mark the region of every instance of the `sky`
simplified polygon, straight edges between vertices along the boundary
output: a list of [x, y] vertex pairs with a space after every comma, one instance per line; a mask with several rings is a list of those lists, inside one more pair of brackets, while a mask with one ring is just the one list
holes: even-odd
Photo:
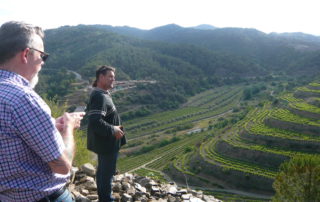
[[279, 33], [288, 32], [301, 32], [320, 36], [320, 0], [0, 0], [0, 24], [11, 20], [22, 21], [39, 26], [45, 29], [57, 28], [64, 25], [93, 24], [99, 24], [117, 26], [128, 26], [148, 30], [157, 27], [173, 23], [185, 27], [190, 27], [202, 24], [208, 24], [220, 28], [228, 27], [249, 28], [254, 28], [266, 33], [275, 32]]

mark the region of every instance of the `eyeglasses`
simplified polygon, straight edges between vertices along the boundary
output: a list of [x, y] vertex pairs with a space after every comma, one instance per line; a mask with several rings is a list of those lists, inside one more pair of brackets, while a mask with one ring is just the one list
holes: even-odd
[[34, 48], [29, 47], [29, 49], [35, 50], [36, 51], [40, 53], [41, 53], [40, 56], [43, 62], [44, 62], [48, 59], [49, 55], [48, 53], [44, 52]]

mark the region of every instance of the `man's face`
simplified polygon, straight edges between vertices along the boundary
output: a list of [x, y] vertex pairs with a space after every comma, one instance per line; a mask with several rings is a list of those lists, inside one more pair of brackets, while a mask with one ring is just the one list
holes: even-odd
[[107, 71], [106, 75], [101, 74], [100, 77], [99, 81], [101, 82], [101, 88], [105, 90], [109, 90], [113, 88], [114, 87], [115, 77], [115, 73], [112, 71]]
[[[30, 83], [32, 81], [34, 86], [36, 85], [37, 77], [38, 74], [41, 69], [41, 68], [44, 63], [41, 57], [41, 53], [35, 50], [29, 49], [28, 59], [28, 63], [26, 69]], [[34, 39], [33, 47], [30, 47], [41, 51], [44, 51], [44, 47], [43, 42], [40, 36], [36, 35], [35, 34]]]

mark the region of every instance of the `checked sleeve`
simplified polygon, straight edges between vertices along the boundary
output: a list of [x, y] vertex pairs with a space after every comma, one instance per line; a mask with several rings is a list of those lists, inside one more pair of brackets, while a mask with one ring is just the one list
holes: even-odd
[[56, 128], [54, 119], [51, 117], [51, 113], [50, 109], [47, 105], [38, 95], [34, 94], [27, 94], [22, 96], [20, 101], [18, 105], [14, 107], [14, 122], [13, 124], [17, 131], [18, 130], [21, 137], [24, 141], [44, 162], [48, 162], [58, 158], [63, 152], [65, 148], [62, 138], [59, 132]]

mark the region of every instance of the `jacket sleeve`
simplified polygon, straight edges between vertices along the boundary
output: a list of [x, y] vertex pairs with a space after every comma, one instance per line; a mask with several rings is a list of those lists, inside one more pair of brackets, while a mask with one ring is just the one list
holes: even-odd
[[91, 97], [91, 98], [89, 106], [88, 116], [89, 124], [92, 129], [94, 133], [102, 136], [113, 136], [114, 134], [114, 126], [106, 122], [103, 118], [106, 114], [107, 112], [107, 108], [105, 102], [106, 102], [105, 97], [101, 94], [96, 94]]

